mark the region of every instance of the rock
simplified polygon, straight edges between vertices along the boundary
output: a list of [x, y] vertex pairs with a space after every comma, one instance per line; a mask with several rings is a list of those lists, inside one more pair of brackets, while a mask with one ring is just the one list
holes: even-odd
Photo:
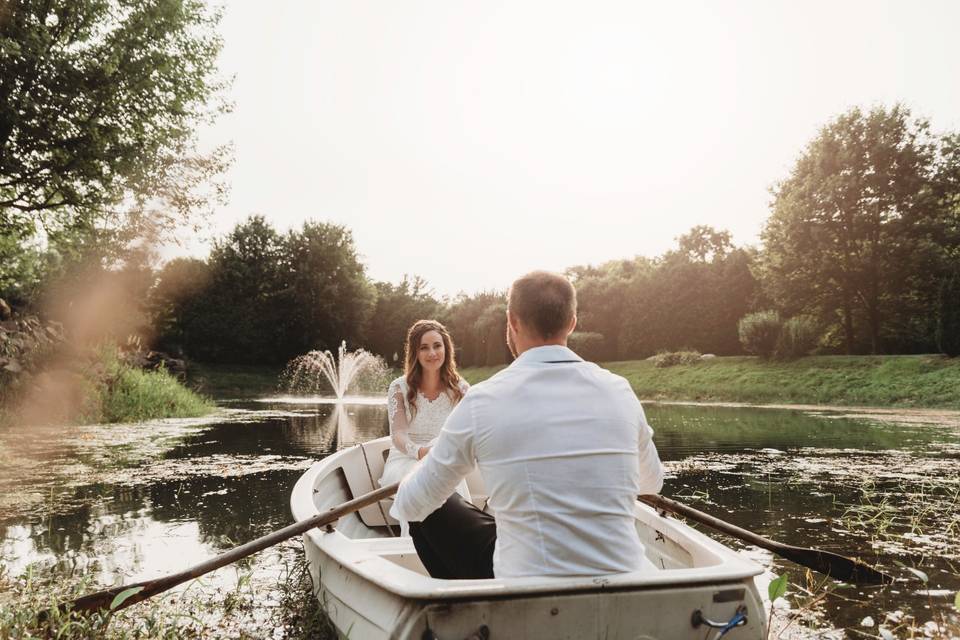
[[865, 627], [873, 627], [875, 623], [872, 617], [868, 616], [861, 621], [860, 626]]
[[11, 319], [12, 315], [12, 311], [9, 305], [4, 299], [0, 298], [0, 321], [5, 321]]
[[706, 354], [702, 354], [700, 357], [701, 360], [704, 360], [713, 359], [717, 357], [715, 354], [708, 353]]

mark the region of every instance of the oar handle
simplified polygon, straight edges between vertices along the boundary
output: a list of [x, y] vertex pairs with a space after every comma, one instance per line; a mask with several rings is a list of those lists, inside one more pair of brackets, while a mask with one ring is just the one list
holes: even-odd
[[297, 535], [302, 534], [314, 528], [324, 526], [364, 507], [394, 495], [400, 486], [398, 482], [359, 496], [330, 510], [261, 537], [218, 555], [204, 562], [177, 573], [152, 580], [115, 587], [83, 596], [61, 606], [61, 609], [70, 608], [77, 611], [89, 611], [108, 610], [115, 597], [119, 594], [131, 588], [142, 587], [140, 591], [130, 596], [117, 606], [116, 611], [156, 595], [182, 583], [232, 563]]

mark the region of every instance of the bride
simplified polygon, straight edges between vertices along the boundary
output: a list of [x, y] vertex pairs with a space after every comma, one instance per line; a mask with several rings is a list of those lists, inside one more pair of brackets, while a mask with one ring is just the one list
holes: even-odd
[[[408, 330], [404, 354], [405, 373], [390, 384], [388, 391], [388, 416], [392, 443], [380, 482], [384, 486], [399, 481], [427, 454], [450, 412], [470, 387], [457, 373], [452, 340], [445, 326], [433, 320], [418, 320]], [[402, 535], [407, 535], [407, 523], [402, 522]]]

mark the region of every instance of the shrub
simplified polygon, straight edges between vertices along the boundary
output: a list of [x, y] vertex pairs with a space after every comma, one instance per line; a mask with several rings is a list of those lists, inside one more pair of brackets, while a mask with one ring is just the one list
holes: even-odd
[[[0, 321], [0, 411], [7, 409], [18, 402], [44, 363], [64, 341], [63, 328], [58, 322], [44, 322], [35, 315], [16, 316]], [[1, 298], [0, 310], [8, 309]]]
[[937, 328], [937, 345], [942, 352], [951, 357], [960, 356], [960, 269], [956, 269], [950, 277], [945, 279], [940, 288], [939, 310]]
[[819, 325], [814, 317], [807, 315], [799, 315], [789, 319], [783, 323], [776, 349], [776, 355], [781, 358], [788, 359], [797, 358], [807, 355], [818, 345], [821, 333]]
[[687, 351], [669, 352], [660, 352], [652, 358], [655, 368], [662, 368], [680, 365], [685, 365], [698, 364], [701, 360], [701, 355], [698, 351], [686, 350]]
[[765, 358], [769, 358], [774, 354], [780, 337], [782, 322], [779, 315], [776, 311], [763, 311], [745, 315], [738, 323], [738, 333], [741, 344], [746, 352]]
[[602, 334], [594, 332], [581, 332], [577, 331], [572, 333], [569, 337], [568, 342], [569, 348], [586, 360], [593, 361], [602, 360], [604, 356], [605, 342], [605, 338]]

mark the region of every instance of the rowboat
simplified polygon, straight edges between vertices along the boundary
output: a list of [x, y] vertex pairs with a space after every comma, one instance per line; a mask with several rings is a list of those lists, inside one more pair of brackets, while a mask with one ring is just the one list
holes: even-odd
[[[399, 537], [399, 526], [388, 514], [392, 500], [384, 500], [341, 518], [334, 526], [311, 530], [302, 537], [318, 601], [340, 636], [356, 640], [380, 639], [419, 640], [604, 638], [609, 639], [701, 639], [723, 635], [736, 640], [766, 638], [764, 606], [755, 579], [763, 571], [759, 565], [684, 524], [639, 502], [635, 504], [636, 527], [650, 563], [643, 571], [594, 577], [445, 580], [431, 578], [420, 562], [410, 537]], [[390, 444], [389, 438], [381, 438], [340, 451], [312, 465], [298, 480], [291, 495], [292, 514], [299, 522], [377, 488]], [[466, 479], [472, 503], [481, 508], [488, 506], [482, 477], [476, 472]]]

